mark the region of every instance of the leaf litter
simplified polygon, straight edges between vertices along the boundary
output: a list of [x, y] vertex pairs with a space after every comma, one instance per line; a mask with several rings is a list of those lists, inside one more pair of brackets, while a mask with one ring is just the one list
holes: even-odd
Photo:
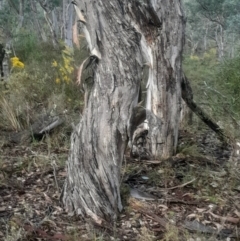
[[[184, 131], [180, 132], [179, 144], [193, 143], [193, 139], [199, 151], [196, 155], [184, 153], [180, 153], [166, 160], [155, 160], [137, 161], [128, 157], [126, 166], [123, 172], [123, 182], [128, 188], [126, 199], [124, 211], [120, 215], [113, 228], [106, 225], [99, 226], [90, 222], [83, 222], [80, 217], [70, 217], [64, 210], [59, 200], [62, 186], [66, 175], [64, 162], [59, 164], [59, 157], [66, 160], [68, 155], [68, 148], [53, 150], [49, 153], [44, 142], [30, 147], [20, 146], [3, 147], [1, 151], [0, 169], [0, 240], [102, 240], [227, 240], [239, 240], [240, 200], [240, 193], [238, 189], [240, 181], [236, 171], [236, 162], [234, 168], [229, 167], [227, 148], [222, 148], [215, 137], [207, 129], [197, 133], [193, 133]], [[206, 144], [206, 131], [209, 136], [209, 145]], [[202, 142], [203, 134], [205, 139], [204, 146]]]

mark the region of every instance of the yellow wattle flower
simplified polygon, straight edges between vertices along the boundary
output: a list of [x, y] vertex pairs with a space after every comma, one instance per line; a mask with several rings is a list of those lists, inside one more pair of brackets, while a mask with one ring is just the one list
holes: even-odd
[[61, 82], [60, 79], [61, 78], [56, 78], [55, 82], [58, 84]]
[[58, 65], [56, 61], [54, 60], [52, 63], [53, 68], [54, 67], [58, 67], [56, 66]]
[[17, 57], [12, 57], [11, 60], [12, 64], [14, 62], [18, 62], [19, 60], [19, 58]]
[[9, 60], [11, 60], [12, 67], [14, 68], [15, 67], [20, 68], [24, 68], [24, 63], [20, 61], [18, 57], [13, 57]]

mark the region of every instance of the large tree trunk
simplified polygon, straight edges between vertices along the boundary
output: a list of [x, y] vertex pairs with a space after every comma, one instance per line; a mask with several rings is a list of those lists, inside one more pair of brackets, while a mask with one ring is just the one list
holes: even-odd
[[181, 79], [181, 57], [183, 41], [183, 17], [181, 7], [181, 1], [177, 0], [141, 1], [116, 0], [108, 1], [98, 1], [84, 0], [75, 2], [79, 8], [78, 14], [91, 52], [90, 62], [95, 64], [87, 64], [83, 69], [89, 68], [93, 71], [91, 76], [82, 81], [86, 98], [85, 109], [81, 120], [72, 133], [70, 155], [67, 163], [68, 171], [68, 176], [65, 182], [62, 198], [64, 204], [68, 212], [84, 216], [89, 216], [97, 222], [115, 219], [118, 212], [122, 210], [119, 188], [120, 184], [120, 170], [128, 140], [132, 140], [133, 131], [139, 123], [135, 123], [134, 114], [138, 102], [143, 69], [148, 67], [147, 93], [145, 111], [140, 120], [148, 119], [150, 146], [149, 150], [153, 156], [166, 157], [173, 154], [177, 145], [179, 117], [181, 101], [180, 83]]

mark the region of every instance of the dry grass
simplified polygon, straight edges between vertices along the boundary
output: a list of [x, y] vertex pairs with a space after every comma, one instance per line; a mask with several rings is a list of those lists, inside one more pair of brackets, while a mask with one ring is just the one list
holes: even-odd
[[3, 122], [2, 125], [4, 124], [5, 128], [15, 131], [20, 131], [23, 129], [21, 124], [18, 119], [18, 109], [13, 106], [13, 103], [9, 102], [4, 96], [0, 99], [0, 113]]

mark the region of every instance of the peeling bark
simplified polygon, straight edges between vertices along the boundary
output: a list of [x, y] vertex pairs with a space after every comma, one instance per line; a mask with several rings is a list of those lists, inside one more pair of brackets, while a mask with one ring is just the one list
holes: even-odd
[[[181, 1], [164, 0], [158, 1], [149, 0], [145, 1], [129, 1], [125, 0], [99, 1], [83, 0], [74, 2], [90, 50], [91, 56], [95, 60], [92, 79], [81, 79], [87, 96], [82, 118], [72, 134], [70, 155], [67, 163], [68, 175], [63, 189], [62, 198], [65, 207], [68, 212], [86, 217], [90, 217], [98, 223], [104, 220], [115, 220], [118, 212], [122, 210], [119, 188], [120, 184], [120, 170], [128, 140], [132, 140], [133, 134], [139, 124], [146, 119], [148, 124], [148, 135], [150, 139], [149, 150], [152, 155], [158, 157], [166, 157], [173, 154], [177, 145], [178, 129], [181, 101], [181, 93], [180, 84], [182, 75], [181, 68], [181, 58], [183, 43], [184, 20], [181, 8]], [[148, 68], [148, 75], [146, 104], [140, 117], [141, 121], [133, 117], [138, 102], [143, 69]]]

